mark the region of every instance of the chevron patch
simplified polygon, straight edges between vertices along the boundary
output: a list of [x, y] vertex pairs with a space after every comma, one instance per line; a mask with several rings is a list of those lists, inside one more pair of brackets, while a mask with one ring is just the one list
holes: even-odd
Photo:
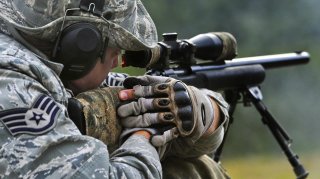
[[0, 119], [13, 136], [25, 133], [35, 135], [39, 135], [47, 132], [54, 128], [56, 123], [56, 119], [57, 115], [60, 110], [59, 106], [56, 103], [52, 98], [46, 95], [41, 95], [34, 104], [31, 109], [27, 108], [21, 108], [6, 110], [0, 112]]

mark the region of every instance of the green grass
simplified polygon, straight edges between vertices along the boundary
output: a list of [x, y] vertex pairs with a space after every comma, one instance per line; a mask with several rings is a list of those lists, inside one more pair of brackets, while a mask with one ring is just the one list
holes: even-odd
[[117, 67], [112, 70], [113, 72], [126, 73], [132, 76], [135, 76], [142, 75], [146, 72], [144, 68], [128, 67], [119, 67], [121, 66]]
[[[224, 168], [226, 168], [231, 178], [236, 179], [292, 179], [297, 177], [294, 174], [293, 169], [289, 163], [286, 157], [281, 155], [274, 156], [270, 155], [262, 156], [258, 155], [260, 156], [240, 157], [241, 158], [226, 159], [222, 161]], [[315, 153], [313, 154], [305, 154], [301, 157], [300, 161], [304, 167], [309, 173], [308, 179], [320, 179], [320, 153]]]

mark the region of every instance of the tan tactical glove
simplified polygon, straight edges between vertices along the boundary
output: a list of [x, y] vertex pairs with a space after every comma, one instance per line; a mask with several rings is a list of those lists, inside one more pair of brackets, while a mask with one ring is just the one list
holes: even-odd
[[107, 144], [110, 152], [114, 150], [118, 147], [119, 141], [119, 137], [122, 131], [121, 124], [117, 118], [116, 109], [120, 102], [118, 96], [118, 92], [124, 88], [118, 87], [104, 87], [106, 88], [101, 88], [93, 90], [88, 91], [80, 94], [75, 97], [82, 105], [83, 109], [83, 114], [85, 119], [86, 135], [91, 136], [100, 140]]
[[187, 140], [191, 143], [195, 143], [207, 130], [213, 122], [214, 116], [213, 106], [209, 97], [205, 95], [198, 89], [194, 87], [188, 86], [182, 82], [172, 78], [152, 76], [144, 76], [140, 77], [129, 77], [124, 82], [125, 89], [133, 88], [136, 100], [127, 104], [121, 105], [118, 109], [118, 114], [121, 118], [122, 125], [127, 128], [137, 128], [156, 129], [157, 132], [152, 132], [153, 135], [150, 140], [154, 146], [162, 146], [179, 136]]

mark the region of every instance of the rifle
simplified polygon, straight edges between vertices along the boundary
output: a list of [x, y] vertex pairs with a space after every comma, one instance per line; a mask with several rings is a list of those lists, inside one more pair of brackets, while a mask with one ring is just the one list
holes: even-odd
[[[149, 75], [163, 76], [172, 77], [182, 81], [187, 84], [195, 86], [199, 88], [205, 88], [216, 91], [224, 91], [225, 99], [230, 105], [229, 112], [231, 125], [233, 118], [233, 114], [237, 104], [241, 99], [247, 107], [253, 104], [262, 117], [262, 122], [267, 125], [272, 134], [282, 149], [294, 171], [296, 177], [300, 179], [307, 178], [308, 173], [300, 162], [297, 155], [291, 150], [290, 146], [292, 140], [284, 129], [271, 114], [262, 100], [263, 96], [259, 85], [265, 80], [265, 70], [268, 69], [308, 63], [310, 58], [309, 53], [304, 51], [289, 53], [250, 57], [232, 59], [236, 56], [235, 39], [231, 34], [225, 33], [211, 33], [201, 34], [187, 40], [177, 40], [177, 33], [163, 33], [164, 40], [158, 44], [155, 49], [143, 51], [126, 51], [123, 58], [125, 66], [146, 67]], [[216, 151], [213, 158], [216, 162], [220, 162], [220, 158], [230, 125], [229, 124], [222, 143]], [[136, 62], [137, 58], [143, 61]]]

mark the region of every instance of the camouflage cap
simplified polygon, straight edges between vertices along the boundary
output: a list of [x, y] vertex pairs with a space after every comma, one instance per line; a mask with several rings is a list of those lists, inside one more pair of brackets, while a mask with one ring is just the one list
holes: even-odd
[[[97, 16], [92, 13], [79, 10], [80, 0], [3, 0], [0, 4], [1, 13], [0, 18], [5, 22], [7, 26], [11, 26], [8, 30], [10, 33], [10, 28], [23, 32], [33, 37], [54, 42], [57, 37], [63, 24], [64, 28], [65, 27], [73, 23], [80, 22], [88, 22], [94, 24], [101, 32], [104, 38], [109, 37], [109, 46], [116, 47], [127, 50], [140, 50], [148, 48], [153, 48], [157, 42], [157, 35], [156, 28], [150, 16], [144, 7], [140, 0], [105, 0], [101, 10], [102, 11], [101, 16]], [[104, 1], [94, 0], [92, 2], [100, 3]], [[93, 11], [96, 6], [93, 5]], [[65, 15], [67, 10], [68, 12], [66, 17]], [[90, 0], [86, 1], [90, 3]]]

